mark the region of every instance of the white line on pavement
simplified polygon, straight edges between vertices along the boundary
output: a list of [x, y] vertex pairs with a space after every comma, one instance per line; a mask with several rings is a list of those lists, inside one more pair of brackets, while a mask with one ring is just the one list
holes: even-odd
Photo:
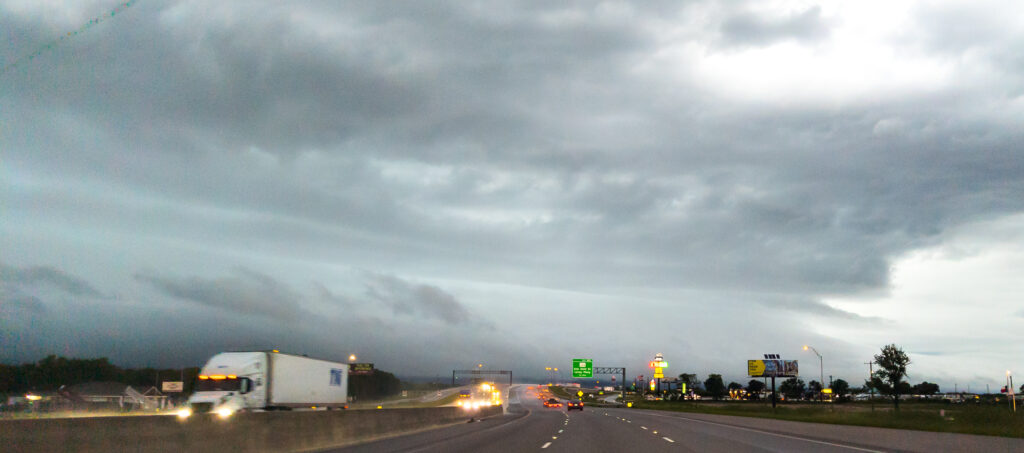
[[669, 416], [649, 413], [648, 415], [659, 417], [682, 419], [695, 422], [720, 426], [758, 433], [773, 436], [780, 437], [833, 446], [859, 451], [874, 453], [882, 453], [882, 451], [868, 449], [830, 442], [814, 440], [796, 436], [785, 435], [761, 430], [742, 427], [726, 424], [713, 422], [702, 420], [679, 416]]
[[648, 428], [644, 426], [642, 426], [640, 427], [644, 430], [648, 430]]
[[545, 449], [549, 447], [551, 444], [551, 442], [546, 442], [541, 448], [541, 449]]
[[661, 437], [668, 442], [672, 443], [676, 442], [675, 441], [671, 439], [666, 437]]

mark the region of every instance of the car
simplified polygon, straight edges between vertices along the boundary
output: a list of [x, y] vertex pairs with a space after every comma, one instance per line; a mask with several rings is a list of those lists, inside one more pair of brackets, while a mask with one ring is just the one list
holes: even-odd
[[548, 408], [555, 407], [561, 407], [561, 403], [556, 399], [555, 398], [551, 398], [544, 402], [544, 406]]
[[584, 405], [582, 401], [578, 400], [570, 400], [567, 404], [567, 411], [570, 411], [576, 409], [582, 411]]

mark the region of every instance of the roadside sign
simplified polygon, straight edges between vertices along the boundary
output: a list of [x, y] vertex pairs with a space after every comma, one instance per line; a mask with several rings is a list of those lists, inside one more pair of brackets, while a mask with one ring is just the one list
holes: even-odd
[[580, 390], [580, 391], [577, 392], [577, 396], [579, 397], [583, 397], [584, 393], [584, 392]]
[[655, 368], [654, 374], [654, 378], [658, 379], [663, 378], [664, 378], [663, 368], [658, 367], [660, 368]]
[[798, 360], [768, 359], [766, 360], [748, 360], [748, 375], [752, 377], [796, 377], [799, 375], [798, 370]]
[[573, 359], [572, 376], [574, 378], [588, 378], [593, 377], [593, 359]]
[[183, 392], [183, 381], [163, 381], [161, 391], [164, 392]]
[[349, 375], [372, 375], [374, 371], [374, 363], [350, 363], [350, 368]]

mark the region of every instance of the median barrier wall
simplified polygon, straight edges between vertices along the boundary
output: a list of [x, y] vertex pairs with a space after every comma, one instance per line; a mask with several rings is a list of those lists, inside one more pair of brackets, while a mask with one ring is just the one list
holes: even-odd
[[172, 415], [64, 418], [56, 419], [0, 420], [0, 450], [7, 452], [89, 452], [134, 451], [151, 453], [191, 451], [232, 452], [237, 451], [258, 452], [308, 451], [350, 444], [407, 432], [501, 414], [503, 409], [499, 406], [470, 411], [454, 407], [335, 411], [307, 411], [240, 413], [224, 420], [213, 414], [195, 414], [184, 421]]

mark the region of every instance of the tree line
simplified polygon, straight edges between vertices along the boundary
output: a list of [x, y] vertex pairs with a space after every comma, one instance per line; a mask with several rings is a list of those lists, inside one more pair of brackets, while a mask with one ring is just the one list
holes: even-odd
[[83, 359], [67, 358], [60, 356], [50, 355], [37, 362], [14, 365], [0, 364], [0, 394], [19, 394], [32, 391], [43, 392], [56, 390], [61, 387], [90, 382], [116, 382], [140, 388], [158, 387], [161, 381], [180, 381], [184, 377], [185, 392], [191, 392], [199, 367], [193, 367], [178, 369], [158, 369], [150, 367], [136, 369], [119, 367], [111, 363], [108, 358]]
[[[883, 396], [891, 398], [894, 405], [898, 408], [900, 395], [910, 394], [929, 395], [940, 393], [939, 385], [925, 381], [912, 386], [905, 380], [910, 359], [904, 351], [893, 343], [882, 348], [879, 354], [874, 356], [874, 363], [878, 365], [878, 370], [874, 371], [870, 379], [865, 381], [861, 388], [853, 389], [848, 382], [842, 379], [837, 379], [831, 383], [832, 394], [839, 402], [848, 401], [851, 393], [873, 391]], [[720, 374], [711, 374], [703, 381], [699, 380], [696, 374], [684, 373], [679, 375], [679, 380], [698, 395], [720, 399], [734, 391], [745, 390], [751, 399], [758, 399], [761, 393], [766, 390], [766, 383], [757, 379], [750, 380], [746, 386], [736, 382], [725, 384]], [[815, 380], [806, 383], [801, 379], [794, 377], [782, 381], [777, 390], [788, 399], [813, 398], [821, 394], [823, 384]], [[680, 399], [683, 395], [671, 395]]]

